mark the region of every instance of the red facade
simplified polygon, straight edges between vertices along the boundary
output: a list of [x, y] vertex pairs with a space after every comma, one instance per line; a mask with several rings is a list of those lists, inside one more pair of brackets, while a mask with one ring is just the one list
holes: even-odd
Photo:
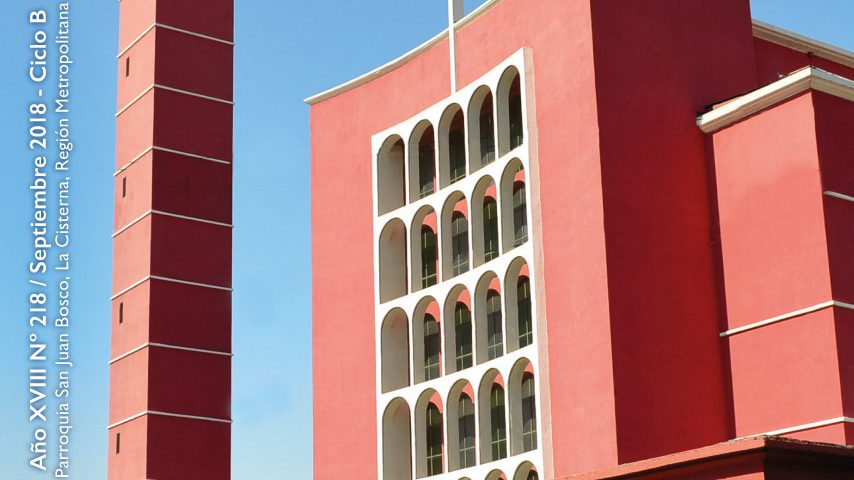
[[118, 76], [114, 257], [108, 478], [112, 480], [231, 479], [231, 244], [233, 1], [160, 0], [125, 0], [121, 1]]
[[[769, 434], [842, 445], [854, 443], [854, 305], [854, 178], [851, 87], [832, 95], [809, 87], [704, 133], [697, 117], [808, 65], [854, 79], [854, 58], [844, 52], [830, 58], [770, 39], [751, 21], [748, 1], [499, 0], [492, 3], [455, 27], [457, 85], [468, 86], [523, 47], [532, 59], [533, 166], [535, 247], [542, 260], [544, 318], [540, 320], [546, 344], [541, 350], [545, 470], [539, 478], [643, 476], [678, 463], [669, 456], [755, 435]], [[317, 479], [378, 478], [374, 304], [372, 136], [421, 112], [449, 96], [449, 43], [446, 36], [375, 74], [309, 100], [311, 107], [313, 269], [314, 471]], [[743, 447], [753, 465], [727, 472], [715, 459], [731, 453], [701, 449], [691, 464], [708, 464], [672, 478], [777, 478], [786, 469], [764, 458], [776, 445]], [[645, 470], [618, 470], [622, 464], [660, 458]], [[783, 441], [782, 456], [814, 458]], [[844, 478], [851, 459], [836, 460], [843, 470], [820, 478]], [[838, 455], [832, 447], [820, 455]]]

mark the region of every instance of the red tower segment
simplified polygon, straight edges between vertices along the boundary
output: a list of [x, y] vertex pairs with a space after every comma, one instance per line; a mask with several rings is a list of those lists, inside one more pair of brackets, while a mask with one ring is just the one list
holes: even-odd
[[110, 412], [108, 476], [109, 480], [170, 479], [230, 479], [231, 313], [231, 243], [233, 0], [123, 0], [121, 4], [118, 67], [117, 156], [115, 180], [114, 251]]

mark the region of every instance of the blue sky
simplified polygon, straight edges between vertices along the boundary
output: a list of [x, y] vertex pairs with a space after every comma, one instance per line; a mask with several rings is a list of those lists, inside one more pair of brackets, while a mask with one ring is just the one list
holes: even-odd
[[[310, 244], [308, 110], [302, 99], [347, 80], [388, 61], [437, 33], [446, 23], [445, 1], [256, 0], [236, 3], [235, 99], [234, 322], [233, 472], [236, 480], [264, 478], [311, 478]], [[112, 214], [112, 177], [114, 157], [115, 66], [118, 2], [76, 2], [74, 6], [74, 172], [74, 358], [74, 476], [93, 480], [106, 477], [107, 376]], [[23, 480], [45, 477], [29, 475], [25, 460], [29, 431], [26, 421], [25, 267], [30, 251], [27, 227], [32, 204], [26, 188], [32, 161], [24, 147], [25, 109], [33, 89], [25, 75], [31, 31], [26, 22], [25, 8], [42, 2], [6, 2], [0, 21], [0, 113], [0, 139], [4, 148], [0, 188], [0, 310], [2, 321], [0, 333], [0, 471], [3, 477]], [[754, 17], [854, 51], [854, 3], [847, 0], [752, 0]], [[481, 2], [468, 2], [468, 11]]]

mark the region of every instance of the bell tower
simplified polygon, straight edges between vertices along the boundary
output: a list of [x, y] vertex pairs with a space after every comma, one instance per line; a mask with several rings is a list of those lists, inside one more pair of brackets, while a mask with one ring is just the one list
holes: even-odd
[[231, 306], [233, 47], [233, 0], [121, 0], [118, 66], [117, 134], [113, 249], [108, 480], [228, 480], [231, 476]]

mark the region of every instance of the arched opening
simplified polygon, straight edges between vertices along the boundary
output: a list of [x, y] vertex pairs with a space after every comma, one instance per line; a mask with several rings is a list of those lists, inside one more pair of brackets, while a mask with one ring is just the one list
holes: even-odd
[[520, 358], [511, 371], [509, 384], [511, 423], [511, 451], [514, 455], [534, 450], [538, 447], [536, 396], [536, 386], [534, 372], [531, 362], [525, 358]]
[[441, 399], [436, 391], [428, 388], [419, 398], [416, 404], [415, 414], [416, 422], [416, 478], [422, 478], [440, 474], [444, 472], [444, 442], [443, 407]]
[[400, 219], [394, 219], [385, 226], [379, 238], [380, 292], [380, 301], [385, 302], [402, 296], [407, 293], [407, 283], [406, 236], [406, 227]]
[[451, 389], [448, 399], [447, 415], [448, 421], [447, 429], [448, 437], [448, 470], [451, 471], [476, 466], [476, 426], [473, 388], [467, 381], [459, 381]]
[[528, 238], [528, 207], [525, 173], [521, 160], [515, 159], [506, 167], [501, 180], [501, 198], [503, 245], [506, 252], [527, 242]]
[[506, 480], [506, 475], [505, 477], [504, 473], [499, 470], [493, 470], [487, 475], [486, 480]]
[[477, 360], [478, 364], [500, 357], [504, 354], [504, 331], [502, 309], [501, 288], [499, 280], [493, 272], [488, 272], [479, 280], [475, 294], [476, 329], [477, 335], [476, 342]]
[[458, 104], [452, 104], [445, 110], [440, 121], [439, 130], [439, 161], [440, 169], [439, 173], [440, 185], [444, 187], [452, 184], [464, 178], [466, 174], [465, 125], [463, 110]]
[[471, 222], [472, 226], [471, 239], [473, 251], [473, 258], [474, 266], [479, 266], [499, 256], [499, 220], [497, 198], [497, 190], [495, 184], [490, 176], [486, 176], [479, 181], [473, 192], [472, 201]]
[[436, 182], [435, 133], [432, 125], [429, 121], [423, 120], [416, 125], [410, 138], [409, 163], [410, 180], [409, 185], [410, 203], [434, 193]]
[[399, 136], [395, 135], [386, 140], [378, 152], [377, 165], [377, 180], [378, 214], [382, 215], [405, 205], [406, 200], [405, 193], [405, 149], [404, 142]]
[[473, 365], [473, 329], [471, 313], [471, 298], [468, 290], [459, 285], [451, 289], [444, 308], [444, 317], [453, 322], [445, 331], [445, 352], [451, 352], [446, 360], [446, 372], [451, 373], [463, 370]]
[[513, 476], [513, 480], [539, 480], [538, 474], [534, 465], [530, 462], [525, 461], [517, 469], [515, 475]]
[[470, 152], [469, 157], [474, 171], [490, 163], [495, 160], [495, 130], [493, 96], [490, 89], [485, 86], [480, 86], [473, 95], [468, 109], [469, 127], [469, 138]]
[[414, 382], [419, 383], [441, 377], [441, 366], [442, 360], [440, 315], [438, 304], [431, 296], [421, 300], [416, 307], [413, 317], [413, 370]]
[[390, 403], [383, 414], [382, 431], [383, 477], [389, 479], [412, 479], [411, 457], [411, 433], [410, 410], [406, 401], [398, 397]]
[[400, 309], [394, 309], [386, 315], [381, 328], [381, 383], [383, 393], [409, 386], [409, 355], [408, 322], [405, 312]]
[[521, 87], [521, 78], [516, 67], [511, 66], [503, 74], [498, 87], [498, 115], [499, 151], [501, 155], [507, 154], [524, 143], [524, 122]]
[[456, 276], [468, 271], [469, 263], [468, 234], [468, 221], [464, 214], [459, 212], [454, 212], [451, 221], [451, 233], [452, 276]]
[[505, 315], [506, 338], [505, 343], [509, 352], [531, 345], [535, 340], [533, 309], [533, 295], [528, 266], [523, 257], [518, 257], [511, 263], [506, 275], [504, 283], [506, 287], [505, 296]]
[[410, 231], [410, 250], [413, 254], [411, 259], [412, 269], [411, 285], [414, 291], [429, 287], [438, 283], [438, 224], [436, 215], [431, 207], [425, 206], [415, 214]]
[[478, 396], [478, 405], [480, 413], [480, 426], [479, 430], [481, 441], [480, 453], [482, 463], [499, 460], [507, 457], [507, 410], [503, 377], [494, 369], [487, 372], [480, 384]]
[[468, 208], [466, 200], [462, 193], [456, 192], [448, 197], [442, 212], [442, 221], [440, 232], [442, 239], [441, 245], [443, 272], [442, 278], [447, 279], [469, 271], [469, 245]]

